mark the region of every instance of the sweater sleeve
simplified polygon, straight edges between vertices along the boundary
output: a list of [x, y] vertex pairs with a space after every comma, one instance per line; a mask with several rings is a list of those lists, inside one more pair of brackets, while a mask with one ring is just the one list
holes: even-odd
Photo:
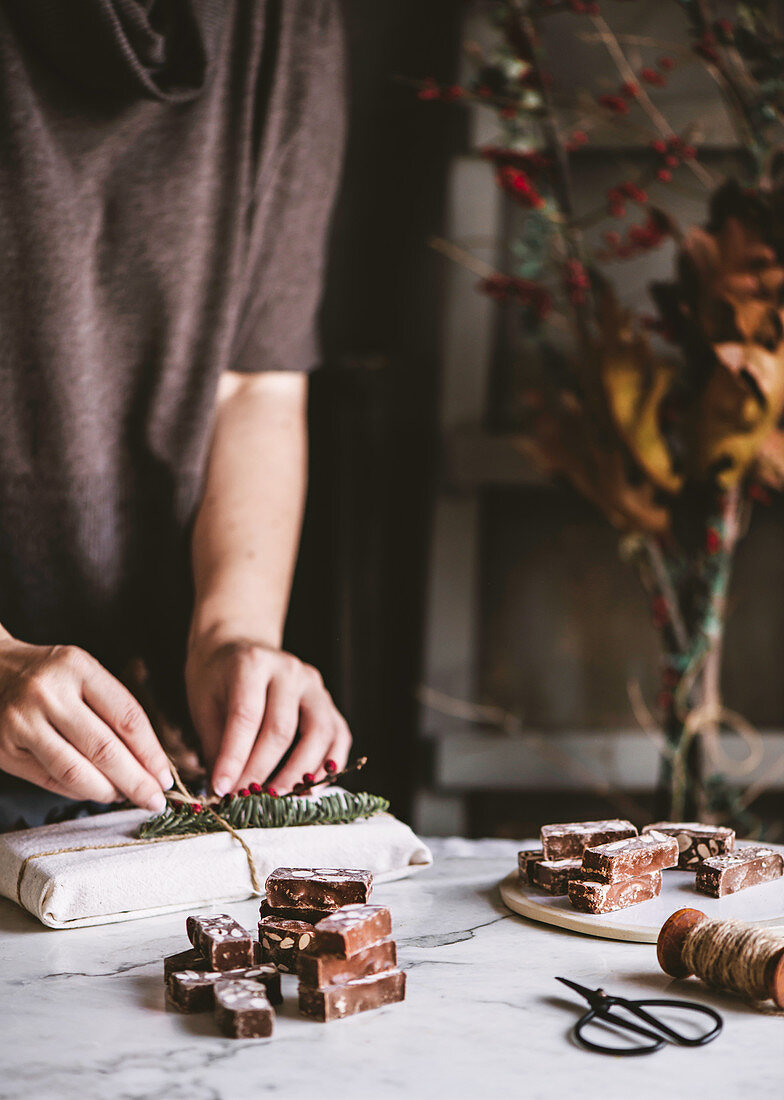
[[250, 220], [250, 235], [244, 300], [229, 369], [245, 373], [282, 370], [310, 371], [319, 364], [318, 318], [331, 216], [341, 171], [345, 136], [345, 100], [343, 32], [337, 0], [312, 1], [287, 9], [302, 13], [283, 28], [274, 65], [272, 102], [260, 124], [262, 132], [257, 179]]

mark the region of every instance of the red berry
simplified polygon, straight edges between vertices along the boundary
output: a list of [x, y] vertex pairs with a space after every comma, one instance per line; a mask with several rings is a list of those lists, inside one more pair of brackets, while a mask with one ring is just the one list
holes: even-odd
[[279, 796], [277, 791], [274, 787], [268, 786], [266, 789], [266, 794], [273, 798], [278, 798]]
[[672, 173], [668, 169], [662, 168], [656, 172], [657, 179], [666, 183], [671, 181], [672, 177]]
[[675, 63], [674, 59], [668, 56], [663, 56], [658, 59], [657, 63], [660, 69], [666, 71], [670, 71], [675, 68]]
[[256, 782], [249, 783], [249, 791], [254, 794], [260, 794], [262, 789], [260, 784]]
[[300, 794], [304, 792], [307, 788], [304, 783], [298, 782], [293, 785], [292, 792], [295, 794]]
[[587, 134], [581, 130], [575, 130], [570, 136], [570, 142], [576, 146], [580, 146], [588, 142]]
[[570, 259], [566, 265], [566, 276], [569, 282], [574, 286], [585, 288], [591, 284], [587, 273], [582, 263], [575, 259]]
[[191, 811], [195, 814], [202, 812], [203, 806], [199, 803], [191, 803]]
[[667, 622], [668, 616], [668, 610], [666, 600], [661, 596], [657, 596], [652, 602], [652, 614], [654, 623], [657, 627], [661, 627]]
[[476, 90], [478, 95], [484, 98], [488, 98], [492, 95], [492, 91], [489, 87], [485, 85], [481, 85]]
[[765, 505], [770, 505], [772, 497], [765, 487], [753, 481], [748, 488], [747, 494], [749, 498], [757, 503]]
[[682, 148], [681, 154], [684, 159], [694, 159], [697, 154], [697, 150], [695, 146], [687, 144]]
[[667, 144], [662, 138], [656, 139], [651, 142], [651, 148], [659, 154], [664, 154], [667, 150]]
[[599, 4], [590, 0], [590, 2], [584, 4], [584, 8], [585, 14], [596, 15], [600, 14], [600, 8]]
[[303, 774], [303, 784], [306, 786], [312, 786], [316, 780], [316, 776], [312, 773], [308, 772]]
[[640, 75], [641, 79], [650, 84], [656, 86], [661, 87], [666, 84], [666, 78], [659, 72], [652, 68], [646, 67], [641, 70]]
[[639, 87], [636, 83], [626, 81], [621, 86], [621, 93], [628, 98], [632, 99], [636, 98], [639, 93]]
[[241, 788], [238, 793], [240, 797], [249, 797], [251, 791], [247, 788]]
[[727, 39], [732, 39], [734, 35], [734, 24], [728, 19], [724, 18], [717, 21], [716, 26], [717, 30]]
[[324, 764], [324, 767], [327, 773], [334, 774], [338, 769], [337, 763], [332, 759], [327, 759]]
[[722, 548], [722, 541], [721, 534], [713, 527], [707, 529], [705, 543], [707, 552], [710, 554], [715, 554]]
[[419, 99], [424, 100], [435, 100], [441, 98], [441, 92], [439, 87], [433, 78], [428, 78], [420, 88], [417, 94]]
[[646, 203], [648, 199], [647, 193], [635, 183], [631, 181], [626, 181], [620, 186], [627, 197], [634, 201], [640, 203]]
[[629, 107], [627, 101], [620, 96], [614, 95], [604, 94], [598, 97], [598, 103], [616, 113], [623, 114], [628, 113]]

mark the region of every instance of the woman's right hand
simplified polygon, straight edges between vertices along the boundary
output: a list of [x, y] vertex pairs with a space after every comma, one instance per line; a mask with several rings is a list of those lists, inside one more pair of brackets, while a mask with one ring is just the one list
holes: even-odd
[[106, 803], [126, 798], [140, 807], [161, 813], [165, 806], [163, 791], [173, 784], [167, 759], [145, 713], [133, 695], [92, 656], [75, 646], [39, 646], [23, 643], [5, 634], [0, 639], [0, 770], [67, 797]]

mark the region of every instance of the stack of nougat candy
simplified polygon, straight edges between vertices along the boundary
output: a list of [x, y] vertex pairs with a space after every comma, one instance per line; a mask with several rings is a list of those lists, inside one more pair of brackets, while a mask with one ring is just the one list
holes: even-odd
[[275, 966], [259, 963], [259, 946], [252, 934], [226, 913], [208, 916], [188, 916], [186, 927], [193, 948], [164, 958], [164, 976], [169, 997], [180, 1010], [189, 1013], [213, 1010], [218, 1028], [229, 1038], [264, 1038], [272, 1035], [274, 1020], [273, 1006], [282, 1003], [280, 974]]
[[277, 868], [266, 880], [266, 898], [260, 910], [259, 937], [262, 960], [285, 972], [299, 975], [299, 1010], [304, 1017], [324, 1022], [404, 1000], [406, 975], [397, 968], [396, 944], [391, 938], [391, 917], [387, 907], [369, 904], [372, 888], [372, 873], [364, 870], [325, 868]]
[[186, 926], [192, 949], [164, 958], [164, 975], [169, 998], [179, 1010], [188, 1013], [213, 1010], [217, 1026], [226, 1036], [238, 1038], [265, 1038], [273, 1034], [274, 1006], [282, 1004], [281, 973], [300, 975], [299, 1008], [303, 1016], [320, 1021], [331, 1020], [404, 1000], [406, 975], [397, 968], [396, 944], [391, 937], [391, 917], [387, 907], [369, 904], [373, 878], [371, 872], [362, 869], [281, 867], [272, 872], [266, 882], [266, 897], [261, 907], [258, 940], [228, 914], [188, 917]]
[[716, 898], [784, 876], [784, 859], [772, 849], [757, 845], [735, 848], [735, 832], [730, 828], [691, 822], [660, 822], [645, 826], [640, 835], [630, 821], [618, 819], [609, 820], [545, 825], [540, 831], [541, 848], [520, 851], [518, 855], [520, 880], [553, 895], [568, 895], [571, 904], [580, 911], [601, 914], [628, 907], [655, 898], [661, 892], [662, 872], [671, 868], [695, 872], [697, 891]]

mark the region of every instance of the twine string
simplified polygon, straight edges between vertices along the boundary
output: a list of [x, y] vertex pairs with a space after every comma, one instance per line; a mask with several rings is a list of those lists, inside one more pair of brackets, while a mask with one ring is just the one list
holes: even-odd
[[[195, 838], [193, 833], [175, 833], [162, 837], [141, 838], [104, 845], [79, 845], [32, 853], [25, 857], [20, 866], [16, 887], [17, 902], [22, 905], [21, 893], [24, 876], [31, 862], [37, 859], [63, 854], [82, 852], [108, 850], [185, 840]], [[199, 800], [189, 792], [183, 782], [173, 761], [169, 757], [169, 762], [177, 793], [165, 792], [167, 799], [172, 802], [194, 804], [200, 801], [204, 804], [204, 810], [212, 816], [224, 830], [228, 832], [241, 846], [247, 859], [251, 883], [254, 895], [259, 896], [263, 893], [253, 855], [249, 847], [237, 830], [216, 813], [209, 801]]]
[[751, 1001], [763, 1001], [769, 998], [767, 977], [769, 964], [784, 948], [784, 937], [776, 931], [753, 926], [739, 920], [722, 920], [714, 919], [705, 921], [690, 929], [685, 940], [682, 953], [684, 964], [707, 984], [713, 987], [738, 993]]
[[255, 896], [259, 896], [264, 892], [261, 888], [254, 859], [251, 850], [239, 833], [225, 820], [212, 809], [209, 805], [206, 809], [224, 830], [225, 830], [240, 844], [244, 851], [247, 859], [251, 882], [253, 890]]
[[237, 830], [214, 810], [214, 804], [220, 800], [215, 797], [200, 800], [193, 796], [182, 781], [176, 766], [171, 758], [167, 756], [177, 794], [172, 791], [166, 793], [167, 800], [174, 802], [183, 802], [194, 804], [201, 801], [204, 809], [212, 818], [240, 844], [244, 851], [247, 859], [251, 882], [254, 894], [258, 896], [262, 894], [257, 870], [251, 850]]
[[155, 838], [130, 840], [106, 845], [81, 845], [31, 853], [21, 863], [17, 879], [16, 890], [17, 901], [22, 906], [21, 893], [23, 879], [28, 867], [33, 860], [61, 854], [116, 849], [170, 841], [193, 839], [193, 834], [173, 834], [168, 836]]

